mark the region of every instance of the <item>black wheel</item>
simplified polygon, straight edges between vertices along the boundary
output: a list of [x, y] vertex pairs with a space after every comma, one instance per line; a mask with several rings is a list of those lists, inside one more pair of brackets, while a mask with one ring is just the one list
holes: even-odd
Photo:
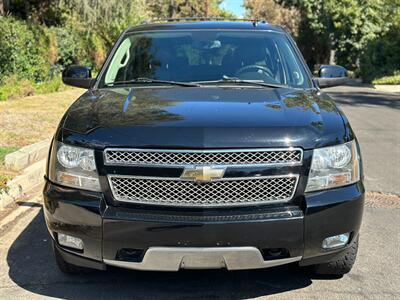
[[358, 235], [348, 248], [346, 252], [339, 258], [333, 261], [327, 263], [319, 264], [314, 266], [314, 273], [318, 275], [343, 275], [349, 272], [352, 268], [355, 262], [357, 254], [358, 248]]
[[77, 266], [69, 263], [65, 261], [56, 246], [54, 240], [53, 243], [53, 251], [56, 263], [58, 267], [63, 273], [68, 274], [74, 275], [79, 274], [84, 274], [88, 273], [92, 271], [92, 269]]

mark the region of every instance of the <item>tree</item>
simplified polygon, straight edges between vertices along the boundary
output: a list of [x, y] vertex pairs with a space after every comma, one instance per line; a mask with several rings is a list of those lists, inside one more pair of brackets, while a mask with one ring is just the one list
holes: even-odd
[[270, 23], [284, 26], [286, 28], [290, 31], [292, 35], [297, 36], [298, 32], [299, 23], [300, 15], [299, 11], [294, 7], [287, 8], [277, 3], [273, 0], [245, 0], [244, 5], [247, 11], [247, 16], [251, 18], [263, 19]]
[[146, 4], [145, 0], [109, 0], [105, 1], [99, 0], [60, 0], [60, 7], [71, 22], [76, 23], [76, 22], [80, 23], [82, 28], [89, 34], [95, 34], [100, 36], [105, 41], [107, 48], [111, 47], [120, 33], [129, 26], [135, 25], [148, 18], [149, 15], [146, 8]]
[[29, 20], [33, 21], [37, 23], [49, 25], [57, 25], [61, 16], [61, 13], [58, 6], [60, 0], [28, 0], [24, 1], [16, 0], [3, 0], [4, 7], [7, 7], [7, 11], [14, 16], [22, 19]]
[[[360, 60], [360, 73], [364, 81], [369, 82], [376, 78], [398, 74], [400, 75], [400, 9], [398, 9], [394, 19], [393, 24], [389, 30], [381, 35], [370, 41], [363, 50]], [[396, 0], [397, 7], [400, 7], [400, 0]]]
[[226, 12], [220, 9], [219, 5], [223, 0], [205, 0], [201, 1], [195, 0], [167, 0], [163, 1], [157, 0], [146, 0], [146, 4], [150, 11], [153, 18], [173, 18], [196, 17], [215, 17], [223, 15], [226, 15]]
[[0, 0], [0, 15], [7, 15], [9, 10], [10, 2], [10, 0]]
[[299, 33], [299, 43], [304, 50], [309, 45], [313, 45], [316, 47], [306, 54], [306, 58], [309, 64], [314, 65], [313, 57], [319, 57], [314, 63], [328, 63], [331, 49], [335, 50], [335, 56], [337, 63], [341, 64], [351, 69], [358, 68], [359, 63], [358, 60], [368, 42], [383, 34], [389, 30], [393, 23], [393, 20], [399, 8], [399, 4], [398, 0], [276, 0], [287, 7], [296, 7], [300, 12], [301, 19]]

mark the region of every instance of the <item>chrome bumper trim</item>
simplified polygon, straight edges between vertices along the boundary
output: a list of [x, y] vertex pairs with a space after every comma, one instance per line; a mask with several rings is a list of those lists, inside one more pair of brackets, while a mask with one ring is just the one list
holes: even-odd
[[151, 247], [146, 252], [141, 263], [103, 259], [104, 263], [108, 265], [125, 268], [138, 270], [161, 271], [177, 271], [180, 269], [214, 269], [225, 268], [229, 270], [236, 270], [266, 268], [277, 266], [294, 262], [301, 260], [302, 256], [266, 261], [265, 262], [260, 251], [254, 247], [207, 247], [203, 248], [198, 247], [194, 248], [160, 247]]

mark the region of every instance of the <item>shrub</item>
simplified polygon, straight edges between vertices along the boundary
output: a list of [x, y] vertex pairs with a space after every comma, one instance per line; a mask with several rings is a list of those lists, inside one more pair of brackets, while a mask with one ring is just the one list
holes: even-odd
[[67, 86], [63, 84], [60, 76], [56, 76], [52, 79], [44, 82], [37, 83], [33, 83], [27, 80], [23, 79], [18, 79], [15, 75], [4, 79], [4, 84], [0, 86], [0, 101], [3, 101], [20, 97], [24, 97], [29, 96], [36, 94], [43, 94], [55, 92], [60, 91], [67, 89]]
[[396, 74], [392, 76], [386, 76], [376, 79], [372, 81], [372, 84], [377, 85], [400, 85], [400, 70], [394, 73]]
[[0, 101], [4, 101], [10, 99], [23, 96], [29, 96], [34, 94], [35, 93], [35, 89], [32, 83], [25, 79], [18, 79], [16, 75], [14, 75], [3, 79], [3, 85], [0, 86]]
[[56, 76], [51, 80], [41, 83], [39, 83], [35, 85], [35, 92], [41, 94], [45, 94], [60, 91], [64, 90], [68, 88], [67, 86], [63, 84], [60, 76]]
[[81, 32], [76, 28], [71, 25], [67, 25], [66, 27], [59, 27], [51, 29], [55, 32], [57, 47], [57, 64], [64, 66], [72, 64], [82, 64], [87, 65], [91, 64], [90, 61], [90, 56], [87, 49], [87, 43], [85, 39], [84, 33]]
[[9, 188], [7, 185], [7, 183], [11, 178], [11, 176], [0, 174], [0, 195], [3, 191], [6, 192], [7, 192]]
[[105, 44], [103, 40], [101, 39], [96, 35], [93, 34], [88, 37], [88, 49], [94, 70], [99, 70], [101, 67], [105, 59], [107, 52]]
[[51, 30], [47, 27], [42, 25], [32, 24], [31, 29], [37, 39], [36, 47], [38, 48], [39, 55], [46, 61], [49, 66], [55, 65], [57, 61], [57, 45], [56, 36], [55, 32]]
[[360, 60], [360, 74], [364, 81], [369, 82], [376, 78], [394, 74], [395, 70], [398, 70], [400, 65], [400, 26], [394, 26], [386, 35], [375, 40], [368, 44]]
[[44, 80], [48, 77], [49, 65], [41, 54], [40, 50], [37, 46], [37, 36], [35, 36], [33, 32], [26, 24], [11, 17], [6, 17], [0, 16], [0, 70], [0, 84], [8, 77], [14, 75], [20, 79], [24, 79], [31, 80], [36, 82]]

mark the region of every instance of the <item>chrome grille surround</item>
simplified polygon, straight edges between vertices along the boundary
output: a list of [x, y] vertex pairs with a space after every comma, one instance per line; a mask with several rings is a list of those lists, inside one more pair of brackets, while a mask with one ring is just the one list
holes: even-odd
[[113, 196], [118, 201], [143, 204], [200, 207], [238, 206], [255, 205], [282, 202], [287, 202], [293, 198], [298, 182], [298, 175], [288, 174], [289, 175], [250, 177], [231, 177], [218, 179], [203, 183], [199, 183], [189, 180], [183, 180], [179, 178], [154, 177], [150, 177], [123, 175], [109, 175], [108, 178]]
[[251, 149], [211, 150], [172, 150], [138, 149], [109, 148], [104, 150], [104, 161], [105, 165], [143, 166], [149, 167], [153, 166], [170, 167], [201, 166], [203, 165], [218, 166], [242, 166], [297, 165], [302, 164], [303, 152], [301, 148]]

